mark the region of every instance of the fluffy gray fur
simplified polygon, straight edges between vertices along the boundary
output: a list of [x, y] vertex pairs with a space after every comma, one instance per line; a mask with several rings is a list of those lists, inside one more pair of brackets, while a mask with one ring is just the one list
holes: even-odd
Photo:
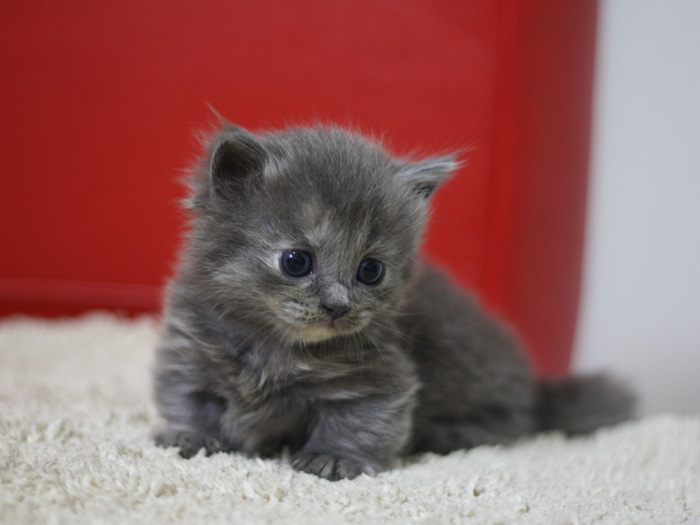
[[[252, 455], [271, 455], [288, 445], [294, 468], [333, 480], [385, 470], [398, 455], [422, 451], [446, 452], [477, 445], [506, 442], [543, 428], [582, 432], [629, 417], [632, 397], [622, 388], [600, 376], [552, 382], [536, 381], [514, 337], [501, 323], [485, 314], [473, 299], [455, 290], [441, 273], [419, 262], [417, 254], [428, 213], [429, 196], [457, 165], [452, 156], [409, 162], [391, 157], [375, 142], [336, 127], [300, 128], [258, 135], [228, 124], [208, 142], [206, 155], [192, 176], [188, 206], [192, 217], [178, 276], [170, 283], [162, 337], [154, 370], [155, 400], [166, 425], [155, 435], [158, 445], [179, 447], [182, 457], [190, 457], [203, 447], [207, 452], [238, 451]], [[282, 269], [280, 256], [291, 248], [311, 253], [313, 265], [309, 274], [291, 278]], [[384, 263], [383, 277], [373, 286], [358, 281], [358, 266], [369, 257]]]

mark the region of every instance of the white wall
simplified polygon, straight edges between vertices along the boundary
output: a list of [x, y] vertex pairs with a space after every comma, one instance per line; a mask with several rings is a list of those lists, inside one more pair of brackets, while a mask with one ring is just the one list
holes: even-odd
[[669, 411], [700, 413], [700, 0], [602, 0], [600, 14], [591, 184], [583, 298], [574, 368], [578, 370], [610, 369], [631, 380], [641, 394], [641, 413]]

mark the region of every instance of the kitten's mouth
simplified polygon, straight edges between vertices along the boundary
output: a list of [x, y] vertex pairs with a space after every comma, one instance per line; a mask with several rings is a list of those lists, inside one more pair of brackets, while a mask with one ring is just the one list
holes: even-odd
[[369, 316], [364, 312], [358, 311], [352, 312], [333, 319], [331, 315], [310, 315], [306, 309], [296, 308], [297, 304], [294, 303], [276, 311], [278, 320], [282, 322], [280, 327], [285, 337], [296, 342], [309, 343], [315, 343], [353, 334], [364, 328], [369, 320]]
[[340, 320], [325, 321], [307, 324], [297, 327], [297, 332], [303, 341], [311, 343], [319, 342], [343, 335], [347, 335], [358, 330], [360, 328], [352, 323], [343, 322]]

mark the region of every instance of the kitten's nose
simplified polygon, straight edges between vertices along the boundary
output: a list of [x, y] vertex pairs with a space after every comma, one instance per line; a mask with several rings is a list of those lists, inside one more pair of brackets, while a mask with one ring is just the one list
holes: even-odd
[[349, 305], [345, 303], [324, 302], [321, 305], [324, 311], [330, 316], [332, 320], [338, 319], [346, 314], [350, 309]]

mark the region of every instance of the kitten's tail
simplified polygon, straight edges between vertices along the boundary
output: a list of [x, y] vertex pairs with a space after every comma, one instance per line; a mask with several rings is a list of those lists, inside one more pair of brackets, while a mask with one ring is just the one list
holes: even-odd
[[538, 382], [538, 392], [537, 417], [540, 430], [560, 430], [570, 434], [577, 434], [590, 432], [600, 427], [618, 423], [633, 417], [636, 406], [636, 397], [625, 385], [603, 374], [573, 376], [561, 379], [543, 379]]

